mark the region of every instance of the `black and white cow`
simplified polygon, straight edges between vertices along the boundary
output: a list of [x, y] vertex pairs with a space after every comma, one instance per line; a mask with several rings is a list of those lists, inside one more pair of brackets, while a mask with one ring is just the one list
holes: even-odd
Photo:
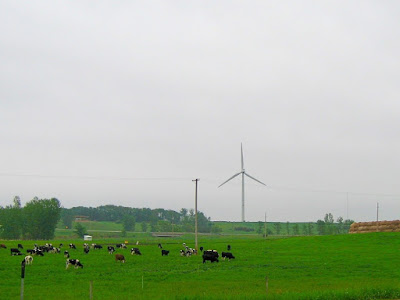
[[116, 249], [112, 246], [109, 246], [107, 247], [109, 254], [113, 254], [113, 253], [115, 250]]
[[158, 248], [162, 249], [162, 246], [160, 242], [158, 245]]
[[10, 251], [11, 249], [11, 256], [19, 255], [23, 255], [22, 254], [19, 249], [15, 248], [11, 248]]
[[216, 261], [217, 262], [219, 262], [218, 258], [219, 256], [218, 252], [215, 250], [207, 250], [205, 251], [204, 251], [202, 256], [203, 260], [203, 264], [204, 263], [208, 260], [212, 263]]
[[71, 243], [70, 245], [69, 243], [69, 248], [72, 249], [76, 249], [76, 246], [75, 245]]
[[70, 256], [68, 251], [66, 249], [64, 252], [64, 256], [65, 258], [69, 258]]
[[84, 249], [84, 253], [87, 254], [88, 254], [90, 250], [89, 247], [85, 247]]
[[43, 256], [44, 256], [43, 251], [39, 249], [34, 249], [34, 253], [33, 251], [32, 255]]
[[126, 249], [126, 247], [127, 249], [126, 244], [122, 243], [120, 244], [116, 244], [116, 248]]
[[202, 253], [204, 249], [201, 245], [200, 250]]
[[142, 255], [139, 249], [137, 248], [131, 248], [131, 255], [135, 254], [136, 255]]
[[231, 259], [235, 259], [235, 258], [232, 253], [228, 252], [222, 252], [221, 255], [224, 260], [226, 259], [224, 258], [228, 258], [229, 260]]
[[53, 247], [49, 249], [48, 252], [53, 253], [60, 253], [60, 249], [61, 248]]
[[231, 249], [231, 245], [228, 244], [227, 246], [227, 250], [230, 251]]
[[95, 244], [93, 247], [95, 249], [101, 249], [104, 248], [100, 245]]
[[31, 265], [33, 261], [33, 257], [29, 255], [27, 256], [26, 256], [24, 260], [26, 265]]
[[23, 249], [23, 248], [22, 244], [18, 244], [18, 249]]
[[168, 256], [168, 255], [170, 251], [166, 250], [161, 250], [162, 256]]
[[83, 266], [79, 260], [77, 259], [67, 259], [66, 262], [66, 269], [68, 269], [70, 265], [72, 265], [76, 268], [81, 267], [79, 268], [83, 268]]

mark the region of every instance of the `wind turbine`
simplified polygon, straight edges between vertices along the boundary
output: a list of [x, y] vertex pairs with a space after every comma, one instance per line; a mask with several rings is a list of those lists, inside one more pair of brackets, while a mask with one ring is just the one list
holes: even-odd
[[244, 167], [243, 152], [242, 143], [241, 146], [241, 172], [238, 173], [234, 175], [217, 187], [219, 188], [220, 187], [232, 179], [241, 174], [242, 176], [242, 222], [245, 222], [245, 203], [244, 205], [245, 199], [245, 189], [244, 187], [245, 179], [244, 175], [264, 185], [266, 185], [264, 183], [251, 176], [247, 173], [246, 174]]

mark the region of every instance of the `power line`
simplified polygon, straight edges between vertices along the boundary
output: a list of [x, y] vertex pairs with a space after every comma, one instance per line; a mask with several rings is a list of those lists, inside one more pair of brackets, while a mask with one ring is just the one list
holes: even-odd
[[[26, 177], [44, 179], [75, 179], [98, 180], [128, 181], [185, 181], [192, 180], [193, 177], [127, 177], [105, 176], [89, 176], [67, 175], [52, 175], [30, 174], [2, 173], [0, 173], [0, 177]], [[267, 191], [275, 190], [279, 191], [283, 191], [303, 193], [314, 193], [335, 194], [346, 195], [346, 199], [350, 196], [364, 196], [387, 197], [400, 197], [400, 194], [373, 193], [363, 192], [354, 192], [334, 190], [329, 190], [314, 188], [304, 188], [276, 185], [267, 185]], [[203, 177], [202, 181], [205, 183], [215, 185], [219, 182], [219, 179], [213, 178], [207, 178]]]
[[181, 181], [185, 181], [192, 178], [190, 177], [124, 177], [102, 176], [88, 176], [66, 175], [51, 175], [29, 174], [19, 174], [5, 173], [1, 173], [0, 176], [5, 177], [30, 177], [37, 178], [60, 179], [79, 179], [102, 180], [112, 180], [141, 181], [162, 180]]

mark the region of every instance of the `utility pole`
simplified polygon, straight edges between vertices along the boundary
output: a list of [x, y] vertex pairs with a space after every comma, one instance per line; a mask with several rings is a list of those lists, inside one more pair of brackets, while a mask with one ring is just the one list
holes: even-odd
[[197, 179], [191, 181], [195, 182], [195, 248], [197, 252], [198, 250], [198, 223], [197, 206], [197, 195], [198, 181], [201, 180], [197, 178]]
[[377, 201], [377, 232], [379, 232], [379, 204]]
[[377, 223], [379, 220], [379, 204], [377, 201]]

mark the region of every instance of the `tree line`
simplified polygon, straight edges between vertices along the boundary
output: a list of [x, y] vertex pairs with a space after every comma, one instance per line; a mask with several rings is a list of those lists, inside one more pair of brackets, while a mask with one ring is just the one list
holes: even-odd
[[[195, 220], [195, 213], [193, 209], [182, 208], [179, 212], [173, 210], [142, 208], [136, 208], [112, 205], [104, 205], [96, 207], [85, 207], [81, 206], [68, 209], [62, 207], [61, 214], [61, 219], [64, 226], [71, 228], [76, 216], [86, 216], [91, 221], [104, 221], [122, 223], [124, 231], [136, 231], [167, 232], [194, 232]], [[198, 228], [199, 232], [208, 233], [214, 231], [212, 222], [200, 211], [197, 212], [198, 220]], [[136, 223], [140, 223], [141, 228], [137, 228]]]
[[47, 199], [39, 199], [36, 197], [30, 201], [22, 208], [20, 199], [17, 195], [13, 200], [13, 204], [5, 207], [0, 207], [0, 237], [4, 239], [42, 239], [46, 240], [54, 238], [55, 230], [61, 214], [61, 205], [59, 200], [55, 198]]

